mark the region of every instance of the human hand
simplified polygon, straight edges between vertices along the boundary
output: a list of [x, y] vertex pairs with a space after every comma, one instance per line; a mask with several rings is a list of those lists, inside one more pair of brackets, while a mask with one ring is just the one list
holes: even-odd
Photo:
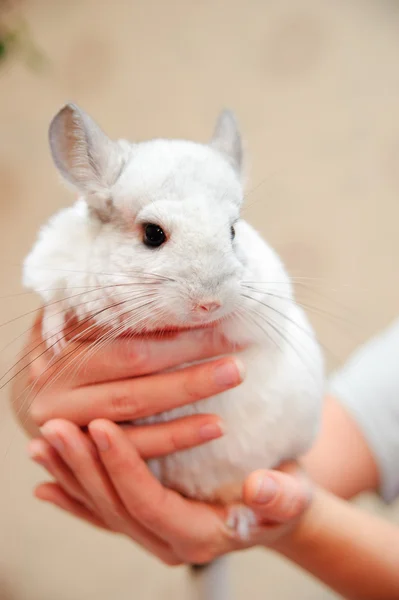
[[[174, 565], [185, 563], [207, 563], [221, 554], [259, 544], [271, 546], [291, 532], [310, 502], [310, 486], [295, 464], [287, 465], [280, 471], [258, 471], [250, 475], [243, 486], [243, 503], [255, 512], [259, 524], [251, 530], [249, 538], [243, 541], [226, 524], [229, 508], [188, 500], [172, 490], [166, 489], [153, 477], [143, 459], [148, 457], [150, 442], [143, 453], [142, 443], [148, 432], [143, 432], [141, 443], [129, 438], [122, 428], [107, 420], [97, 420], [89, 424], [89, 433], [85, 434], [74, 424], [60, 419], [46, 423], [42, 429], [43, 439], [32, 440], [29, 450], [33, 459], [47, 469], [55, 478], [58, 483], [44, 483], [36, 489], [36, 496], [100, 527], [127, 535], [167, 564]], [[159, 446], [149, 452], [152, 456], [161, 450]]]

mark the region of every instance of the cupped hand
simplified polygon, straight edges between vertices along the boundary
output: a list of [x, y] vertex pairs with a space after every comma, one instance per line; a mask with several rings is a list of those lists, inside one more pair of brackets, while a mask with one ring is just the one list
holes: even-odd
[[[40, 484], [35, 493], [39, 499], [49, 502], [82, 519], [100, 527], [126, 535], [167, 564], [174, 565], [185, 563], [207, 563], [221, 554], [259, 544], [271, 546], [291, 532], [310, 503], [310, 485], [295, 464], [286, 465], [279, 471], [258, 471], [250, 475], [243, 486], [243, 503], [255, 512], [258, 523], [251, 531], [248, 539], [243, 540], [226, 524], [229, 508], [188, 500], [177, 493], [162, 486], [149, 470], [144, 459], [174, 451], [174, 444], [170, 445], [170, 435], [159, 436], [156, 442], [148, 441], [151, 428], [127, 432], [121, 427], [107, 420], [100, 419], [90, 423], [87, 434], [74, 424], [63, 420], [49, 421], [42, 429], [43, 438], [30, 442], [30, 452], [33, 459], [47, 469], [57, 482]], [[179, 438], [179, 423], [165, 425], [165, 431], [174, 429], [175, 440]]]

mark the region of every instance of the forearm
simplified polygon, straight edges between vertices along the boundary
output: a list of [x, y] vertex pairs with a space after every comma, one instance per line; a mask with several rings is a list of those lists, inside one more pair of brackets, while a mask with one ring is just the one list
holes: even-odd
[[326, 397], [321, 427], [318, 438], [309, 453], [303, 457], [302, 464], [312, 480], [317, 484], [329, 491], [342, 498], [350, 499], [361, 492], [377, 490], [379, 483], [379, 478], [376, 462], [357, 424], [336, 398]]
[[278, 552], [317, 578], [349, 600], [393, 600], [399, 598], [399, 528], [348, 503], [337, 498], [328, 492], [318, 489], [311, 505], [298, 526], [289, 537], [283, 539], [274, 547]]

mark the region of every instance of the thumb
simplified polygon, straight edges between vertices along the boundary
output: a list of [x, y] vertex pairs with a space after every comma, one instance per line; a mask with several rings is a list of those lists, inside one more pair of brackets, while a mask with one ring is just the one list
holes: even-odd
[[311, 489], [309, 484], [297, 469], [294, 470], [290, 468], [291, 473], [272, 470], [261, 470], [253, 472], [247, 479], [244, 484], [243, 493], [243, 502], [255, 512], [260, 522], [265, 524], [269, 523], [283, 523], [299, 517], [306, 509], [310, 503], [311, 495]]

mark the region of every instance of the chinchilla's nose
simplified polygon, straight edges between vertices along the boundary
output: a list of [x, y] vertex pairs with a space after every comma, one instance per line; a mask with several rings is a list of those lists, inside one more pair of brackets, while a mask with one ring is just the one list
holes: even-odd
[[222, 305], [220, 301], [215, 299], [204, 299], [199, 302], [194, 304], [193, 305], [193, 310], [198, 313], [208, 313], [215, 312]]

